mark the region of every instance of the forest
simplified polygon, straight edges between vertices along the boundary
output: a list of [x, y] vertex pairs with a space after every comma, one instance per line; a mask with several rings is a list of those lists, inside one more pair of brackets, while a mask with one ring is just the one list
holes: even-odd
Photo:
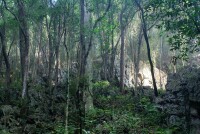
[[200, 134], [200, 0], [195, 0], [0, 0], [0, 134]]

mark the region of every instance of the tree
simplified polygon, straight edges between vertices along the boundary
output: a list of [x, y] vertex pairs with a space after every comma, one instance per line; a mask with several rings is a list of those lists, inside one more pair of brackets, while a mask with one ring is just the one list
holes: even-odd
[[79, 60], [79, 74], [78, 89], [76, 95], [77, 93], [77, 101], [78, 115], [79, 129], [79, 133], [81, 134], [83, 133], [84, 125], [84, 121], [85, 111], [84, 107], [83, 96], [86, 82], [85, 84], [84, 81], [85, 83], [84, 77], [85, 73], [86, 59], [85, 55], [86, 51], [85, 40], [85, 35], [84, 31], [85, 27], [84, 24], [85, 24], [84, 20], [85, 14], [85, 8], [84, 6], [85, 0], [80, 0], [80, 52], [78, 62]]
[[121, 38], [121, 44], [120, 59], [120, 87], [121, 93], [124, 89], [124, 46], [125, 48], [124, 44], [125, 28], [123, 20], [123, 15], [126, 8], [126, 4], [125, 6], [124, 4], [120, 14], [120, 24]]
[[29, 45], [29, 31], [27, 22], [25, 6], [24, 5], [24, 1], [22, 0], [17, 0], [18, 13], [19, 25], [19, 30], [20, 46], [20, 52], [21, 66], [21, 70], [23, 85], [22, 96], [23, 100], [25, 96], [27, 91], [27, 85], [28, 69], [28, 61]]
[[154, 93], [157, 98], [158, 94], [156, 82], [154, 74], [154, 68], [153, 63], [151, 58], [151, 54], [149, 40], [148, 41], [147, 29], [148, 31], [146, 21], [144, 15], [144, 11], [142, 7], [141, 6], [140, 2], [137, 1], [139, 0], [135, 0], [135, 2], [139, 9], [141, 13], [141, 17], [143, 25], [143, 31], [145, 42], [146, 40], [147, 52], [148, 58], [150, 65], [151, 72], [153, 84], [154, 89]]
[[124, 63], [125, 58], [124, 54], [125, 46], [125, 31], [127, 27], [130, 23], [132, 21], [133, 17], [134, 16], [136, 12], [132, 12], [132, 11], [134, 8], [129, 6], [131, 1], [125, 0], [126, 1], [122, 2], [122, 8], [119, 16], [120, 26], [120, 30], [121, 34], [120, 35], [121, 39], [121, 43], [120, 58], [120, 90], [123, 91], [124, 87], [124, 75], [125, 71], [124, 67], [125, 67]]
[[109, 10], [110, 9], [111, 1], [112, 0], [108, 0], [108, 4], [104, 13], [96, 19], [92, 27], [91, 28], [91, 34], [90, 32], [88, 39], [89, 37], [88, 46], [86, 43], [85, 38], [87, 37], [86, 34], [86, 21], [85, 17], [86, 11], [87, 8], [85, 4], [85, 0], [80, 0], [80, 37], [80, 48], [78, 57], [79, 67], [79, 72], [78, 79], [79, 77], [78, 84], [78, 89], [76, 93], [77, 95], [77, 106], [79, 114], [79, 129], [80, 129], [79, 133], [81, 134], [83, 133], [84, 125], [85, 108], [84, 97], [84, 93], [87, 88], [88, 88], [89, 84], [87, 83], [86, 76], [86, 71], [87, 59], [91, 49], [92, 48], [94, 33], [95, 28], [97, 27], [99, 22], [103, 19]]
[[179, 50], [179, 52], [177, 58], [181, 58], [186, 60], [188, 57], [189, 52], [192, 52], [199, 51], [200, 41], [200, 36], [199, 38], [200, 32], [200, 10], [199, 6], [200, 2], [197, 0], [166, 0], [151, 0], [149, 4], [146, 8], [146, 10], [151, 19], [159, 19], [160, 23], [159, 21], [158, 27], [163, 29], [170, 34], [168, 34], [169, 38], [169, 42], [171, 47], [171, 50]]
[[0, 33], [1, 43], [1, 47], [2, 49], [0, 50], [3, 56], [5, 62], [6, 68], [6, 82], [7, 88], [8, 88], [11, 81], [10, 74], [10, 63], [6, 49], [6, 26], [5, 17], [3, 9], [3, 6], [1, 9], [1, 14], [3, 18], [3, 23], [4, 24], [0, 25]]

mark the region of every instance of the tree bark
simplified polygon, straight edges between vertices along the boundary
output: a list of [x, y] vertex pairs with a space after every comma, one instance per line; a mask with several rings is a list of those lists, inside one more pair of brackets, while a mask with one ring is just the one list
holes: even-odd
[[28, 69], [28, 61], [29, 45], [29, 38], [28, 25], [27, 23], [25, 10], [24, 1], [22, 0], [17, 0], [18, 11], [19, 25], [19, 30], [20, 46], [20, 52], [21, 66], [21, 70], [23, 85], [22, 95], [22, 99], [24, 99], [27, 92], [27, 85]]
[[143, 32], [145, 40], [147, 47], [147, 52], [148, 58], [150, 65], [150, 67], [152, 78], [154, 90], [154, 93], [157, 98], [158, 94], [156, 82], [154, 74], [154, 68], [153, 63], [151, 57], [150, 45], [149, 42], [147, 34], [147, 30], [146, 25], [147, 27], [146, 22], [144, 17], [144, 13], [143, 9], [138, 1], [139, 0], [135, 0], [135, 4], [136, 3], [138, 7], [141, 12], [141, 17], [143, 25]]
[[111, 61], [110, 65], [111, 63], [110, 68], [110, 77], [112, 82], [114, 79], [114, 67], [116, 52], [120, 41], [121, 35], [119, 37], [115, 45], [114, 44], [114, 35], [112, 35], [112, 52], [111, 57]]
[[[0, 72], [2, 72], [2, 66], [3, 58], [2, 45], [0, 48]], [[1, 74], [1, 76], [2, 76], [2, 75]]]
[[163, 48], [163, 36], [161, 36], [160, 39], [160, 57], [159, 70], [160, 84], [160, 88], [164, 87], [163, 86], [163, 77], [161, 73], [161, 70], [163, 70], [162, 67], [162, 62]]
[[[69, 132], [68, 128], [68, 124], [69, 116], [68, 118], [69, 114], [69, 110], [70, 96], [69, 91], [70, 85], [69, 87], [70, 82], [69, 84], [70, 78], [70, 74], [69, 76], [70, 68], [70, 58], [69, 47], [67, 47], [66, 39], [67, 37], [66, 22], [66, 13], [65, 11], [64, 20], [64, 24], [63, 29], [64, 27], [64, 40], [63, 44], [66, 49], [67, 57], [67, 81], [66, 86], [67, 84], [66, 88], [67, 87], [66, 95], [67, 93], [66, 98], [66, 104], [67, 102], [65, 109], [65, 118], [66, 116], [65, 121], [65, 134], [68, 134]], [[69, 37], [71, 37], [70, 35]]]
[[120, 14], [120, 24], [121, 38], [121, 46], [120, 61], [120, 91], [122, 92], [124, 89], [124, 72], [125, 74], [124, 69], [124, 29], [123, 18], [123, 14], [124, 10], [123, 8]]
[[[10, 64], [7, 52], [6, 51], [6, 35], [5, 31], [6, 31], [5, 25], [5, 21], [4, 24], [0, 27], [0, 31], [1, 45], [2, 45], [1, 48], [2, 48], [1, 51], [5, 62], [6, 68], [6, 87], [8, 88], [10, 84], [11, 80], [10, 75]], [[3, 12], [2, 13], [3, 15]]]
[[97, 25], [105, 16], [109, 9], [111, 4], [111, 0], [109, 0], [108, 6], [107, 7], [105, 11], [102, 15], [103, 16], [98, 17], [95, 22], [92, 28], [92, 31], [90, 35], [88, 43], [87, 49], [86, 51], [85, 36], [85, 12], [86, 14], [85, 6], [85, 2], [84, 0], [80, 0], [80, 49], [78, 58], [79, 64], [79, 66], [78, 89], [76, 93], [77, 97], [77, 105], [79, 117], [79, 129], [80, 129], [79, 133], [82, 134], [83, 132], [84, 127], [85, 109], [84, 95], [84, 91], [87, 87], [88, 89], [89, 84], [87, 84], [87, 81], [85, 76], [87, 60], [88, 56], [92, 46], [93, 34], [94, 31], [97, 26]]
[[[11, 81], [10, 74], [10, 64], [8, 56], [6, 50], [5, 41], [5, 37], [3, 37], [1, 38], [2, 42], [2, 51], [5, 63], [6, 67], [6, 84], [8, 88], [9, 86]], [[2, 35], [5, 36], [5, 35], [6, 34]]]
[[48, 78], [47, 83], [51, 90], [52, 82], [52, 73], [53, 59], [53, 44], [51, 30], [50, 32], [53, 17], [55, 16], [51, 15], [51, 18], [49, 24], [46, 16], [46, 21], [48, 36], [48, 45], [49, 49], [48, 54]]
[[[5, 21], [1, 27], [0, 25], [0, 31], [1, 45], [2, 45], [1, 50], [3, 56], [2, 59], [4, 58], [5, 63], [6, 67], [6, 87], [7, 93], [5, 97], [8, 104], [10, 101], [10, 95], [11, 95], [10, 91], [9, 86], [11, 82], [10, 71], [10, 64], [8, 56], [6, 50], [6, 35], [5, 30], [6, 32], [5, 25]], [[3, 12], [2, 13], [3, 15]]]
[[141, 48], [143, 35], [142, 28], [142, 24], [140, 24], [139, 30], [138, 41], [136, 53], [134, 57], [134, 66], [135, 72], [134, 73], [135, 77], [134, 75], [135, 82], [134, 87], [135, 85], [135, 92], [137, 90], [138, 80], [139, 67], [140, 59]]
[[81, 16], [80, 14], [80, 45], [79, 62], [79, 76], [78, 89], [76, 95], [77, 93], [77, 102], [78, 114], [79, 130], [79, 134], [83, 134], [84, 124], [84, 120], [85, 112], [83, 100], [83, 92], [85, 85], [84, 87], [85, 82], [84, 84], [85, 67], [86, 63], [84, 62], [86, 62], [85, 55], [86, 51], [85, 42], [84, 37], [85, 39], [84, 30], [84, 26], [85, 22], [84, 24], [85, 14], [85, 9], [84, 5], [85, 1], [84, 0], [80, 0], [80, 10], [81, 8], [80, 12]]

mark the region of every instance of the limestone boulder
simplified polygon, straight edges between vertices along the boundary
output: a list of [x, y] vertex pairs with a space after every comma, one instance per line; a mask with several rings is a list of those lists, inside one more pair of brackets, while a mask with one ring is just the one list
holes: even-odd
[[169, 126], [170, 125], [175, 125], [180, 127], [188, 133], [192, 133], [191, 134], [199, 132], [200, 124], [200, 68], [196, 68], [189, 66], [178, 71], [177, 72], [176, 74], [172, 74], [168, 76], [168, 78], [166, 86], [166, 92], [160, 99], [156, 99], [156, 103], [159, 104], [159, 109], [160, 109], [167, 114], [167, 118]]
[[[151, 76], [150, 66], [147, 64], [141, 61], [139, 65], [139, 75], [142, 77], [140, 78], [137, 76], [138, 85], [136, 86], [140, 86], [149, 87], [153, 88], [152, 75]], [[134, 65], [132, 61], [130, 59], [126, 59], [125, 70], [124, 83], [126, 87], [131, 88], [135, 86], [136, 81], [135, 76], [136, 74], [134, 70]], [[165, 89], [165, 86], [167, 82], [167, 74], [161, 70], [155, 67], [154, 69], [154, 73], [156, 81], [156, 82], [158, 89]], [[120, 79], [120, 69], [119, 60], [116, 60], [115, 67], [115, 74], [118, 79], [119, 81]]]

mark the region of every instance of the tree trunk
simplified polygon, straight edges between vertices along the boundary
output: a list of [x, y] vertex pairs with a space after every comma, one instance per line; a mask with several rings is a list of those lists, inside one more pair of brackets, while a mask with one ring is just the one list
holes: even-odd
[[163, 77], [162, 79], [163, 76], [161, 74], [161, 70], [163, 70], [162, 67], [162, 61], [163, 47], [163, 36], [161, 36], [160, 39], [160, 57], [159, 70], [160, 84], [160, 88], [164, 87], [163, 86]]
[[41, 70], [43, 70], [43, 65], [42, 67], [43, 63], [41, 58], [43, 57], [42, 49], [42, 45], [43, 31], [43, 18], [39, 21], [39, 25], [38, 23], [39, 27], [38, 32], [39, 37], [38, 40], [38, 51], [37, 55], [38, 55], [36, 62], [37, 63], [35, 71], [36, 71], [35, 73], [36, 77], [37, 75], [41, 75], [40, 72], [41, 74]]
[[[6, 97], [7, 104], [8, 102], [9, 104], [10, 99], [10, 95], [11, 95], [10, 91], [9, 86], [11, 82], [10, 71], [10, 64], [8, 56], [6, 50], [6, 35], [5, 30], [6, 32], [5, 25], [5, 21], [4, 23], [1, 27], [0, 25], [0, 33], [1, 43], [2, 47], [1, 48], [5, 63], [6, 67], [6, 87], [7, 93], [5, 97]], [[3, 15], [3, 12], [2, 13]]]
[[57, 37], [56, 41], [55, 56], [56, 60], [55, 71], [55, 79], [54, 77], [55, 81], [55, 91], [56, 89], [56, 88], [58, 84], [58, 78], [59, 64], [59, 51], [60, 53], [59, 49], [60, 45], [61, 33], [60, 35], [61, 30], [60, 17], [59, 18], [59, 23]]
[[143, 9], [138, 1], [139, 0], [135, 0], [136, 3], [138, 7], [141, 12], [141, 17], [143, 24], [143, 32], [145, 40], [147, 47], [147, 52], [148, 58], [150, 65], [150, 67], [152, 78], [154, 90], [154, 93], [156, 97], [158, 96], [157, 85], [156, 87], [156, 82], [154, 74], [154, 68], [153, 63], [151, 57], [150, 45], [149, 42], [147, 34], [146, 22], [144, 17], [144, 13]]
[[[3, 58], [2, 45], [0, 48], [0, 72], [2, 72], [2, 66]], [[2, 78], [2, 75], [1, 76]]]
[[51, 23], [53, 16], [52, 14], [50, 22], [48, 24], [48, 21], [46, 17], [46, 22], [48, 34], [48, 46], [49, 44], [48, 48], [49, 46], [48, 61], [48, 79], [47, 83], [50, 88], [51, 91], [52, 81], [52, 73], [53, 59], [53, 48], [52, 35], [50, 30], [51, 28]]
[[79, 63], [79, 78], [77, 94], [77, 100], [78, 98], [77, 102], [78, 114], [79, 130], [79, 133], [82, 134], [83, 134], [84, 124], [85, 109], [83, 108], [85, 108], [83, 100], [83, 92], [85, 85], [84, 86], [85, 82], [84, 84], [85, 67], [86, 63], [85, 56], [86, 51], [85, 42], [84, 37], [85, 39], [84, 30], [84, 26], [85, 22], [84, 24], [85, 14], [85, 9], [84, 5], [85, 1], [84, 0], [80, 0], [80, 10], [81, 8], [80, 12], [81, 16], [80, 14], [80, 46]]
[[139, 66], [140, 60], [140, 56], [142, 41], [143, 35], [142, 28], [142, 24], [140, 24], [140, 28], [138, 37], [137, 52], [135, 55], [134, 59], [135, 73], [135, 79], [134, 77], [135, 81], [135, 90], [137, 90], [138, 80]]
[[[70, 77], [69, 73], [70, 69], [70, 64], [69, 66], [70, 62], [69, 47], [67, 47], [66, 39], [67, 37], [66, 22], [66, 14], [65, 12], [64, 20], [64, 24], [63, 29], [64, 27], [64, 40], [63, 44], [66, 50], [67, 56], [67, 79], [66, 88], [67, 86], [66, 95], [67, 93], [66, 98], [66, 104], [67, 102], [65, 109], [65, 118], [66, 116], [65, 121], [65, 134], [68, 134], [69, 133], [68, 126], [68, 122], [69, 118], [68, 120], [69, 112], [69, 104], [70, 100], [69, 96], [70, 97], [69, 91], [70, 85], [69, 87], [70, 82], [69, 84], [70, 78], [68, 77]], [[71, 37], [70, 35], [69, 38]]]
[[[2, 70], [3, 56], [2, 45], [3, 47], [3, 39], [2, 39], [4, 35], [2, 34], [4, 33], [0, 32], [1, 41], [0, 48], [0, 69], [1, 77], [3, 77]], [[1, 13], [3, 17], [3, 8], [2, 10], [2, 7], [0, 12], [2, 12], [2, 13]]]
[[[115, 49], [114, 44], [114, 30], [112, 30], [111, 35], [111, 42], [112, 46], [110, 47], [112, 47], [111, 52], [110, 67], [110, 72], [109, 70], [110, 74], [110, 81], [114, 81], [114, 64], [115, 54], [114, 47]], [[111, 21], [112, 21], [111, 25], [113, 25], [113, 14], [111, 17]]]
[[111, 63], [110, 68], [110, 74], [111, 72], [110, 77], [113, 82], [114, 80], [114, 72], [115, 68], [114, 67], [115, 59], [117, 48], [118, 47], [121, 36], [121, 34], [119, 37], [117, 41], [115, 47], [114, 44], [114, 35], [112, 35], [112, 52], [111, 57], [111, 61], [110, 65]]
[[4, 44], [2, 47], [2, 50], [5, 63], [6, 67], [6, 84], [8, 88], [9, 86], [11, 81], [10, 74], [10, 64], [7, 53], [6, 52], [5, 40], [4, 39], [4, 43], [2, 41], [2, 44]]
[[28, 69], [28, 61], [29, 45], [29, 37], [28, 26], [26, 18], [25, 7], [23, 1], [24, 0], [17, 0], [18, 11], [19, 17], [19, 30], [20, 46], [20, 50], [21, 66], [21, 70], [23, 85], [22, 95], [22, 99], [24, 99], [27, 92], [27, 85]]
[[123, 16], [123, 9], [120, 14], [120, 23], [121, 37], [121, 46], [120, 61], [120, 91], [122, 92], [124, 89], [124, 31]]
[[6, 85], [8, 89], [9, 86], [11, 81], [10, 74], [10, 64], [8, 56], [6, 50], [6, 40], [5, 33], [6, 35], [5, 30], [6, 32], [5, 28], [5, 24], [4, 23], [2, 27], [0, 27], [0, 33], [2, 48], [2, 52], [4, 59], [6, 67]]

